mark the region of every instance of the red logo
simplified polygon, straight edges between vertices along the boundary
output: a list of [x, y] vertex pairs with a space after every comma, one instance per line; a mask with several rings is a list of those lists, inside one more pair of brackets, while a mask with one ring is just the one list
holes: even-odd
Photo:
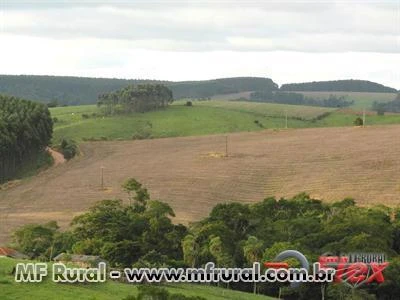
[[[339, 282], [347, 284], [354, 287], [357, 287], [367, 283], [368, 284], [374, 282], [380, 283], [384, 282], [384, 278], [382, 271], [390, 264], [381, 259], [375, 259], [375, 261], [371, 261], [366, 259], [362, 259], [358, 260], [351, 259], [350, 260], [351, 256], [320, 256], [319, 261], [321, 268], [333, 268], [336, 270], [335, 277], [335, 282]], [[358, 256], [364, 258], [368, 256], [362, 255]]]

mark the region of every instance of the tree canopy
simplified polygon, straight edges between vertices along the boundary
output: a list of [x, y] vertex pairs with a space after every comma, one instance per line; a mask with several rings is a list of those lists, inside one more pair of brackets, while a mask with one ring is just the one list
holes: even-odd
[[162, 108], [164, 108], [169, 104], [173, 102], [173, 96], [172, 91], [163, 85], [157, 84], [154, 85], [148, 84], [142, 85], [132, 85], [110, 93], [103, 94], [98, 97], [98, 106], [103, 107], [106, 115], [113, 114], [138, 112], [145, 112]]
[[280, 87], [282, 91], [335, 91], [358, 92], [370, 92], [391, 93], [395, 93], [398, 91], [393, 88], [385, 86], [381, 84], [369, 81], [363, 80], [338, 80], [334, 81], [317, 81], [301, 83], [294, 83], [284, 84]]
[[0, 182], [11, 178], [15, 173], [23, 164], [36, 158], [39, 152], [43, 151], [51, 140], [53, 124], [48, 108], [42, 104], [13, 97], [4, 96], [0, 95]]

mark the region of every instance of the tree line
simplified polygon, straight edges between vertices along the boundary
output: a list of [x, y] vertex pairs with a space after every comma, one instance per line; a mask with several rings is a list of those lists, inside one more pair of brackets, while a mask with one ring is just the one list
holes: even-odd
[[92, 78], [78, 77], [56, 76], [18, 75], [0, 75], [0, 93], [37, 101], [47, 103], [51, 106], [75, 105], [92, 104], [96, 103], [98, 95], [108, 93], [122, 88], [129, 85], [148, 84], [162, 84], [168, 87], [173, 93], [176, 99], [187, 98], [207, 98], [214, 95], [234, 93], [259, 90], [260, 91], [268, 89], [277, 90], [279, 86], [268, 78], [250, 77], [224, 78], [212, 80], [194, 81], [185, 81], [177, 82], [153, 80], [130, 79]]
[[317, 81], [301, 83], [297, 83], [283, 84], [280, 90], [283, 91], [334, 91], [357, 92], [366, 92], [389, 93], [395, 93], [398, 91], [393, 88], [385, 86], [381, 84], [369, 81], [363, 80], [338, 80], [334, 81]]
[[271, 197], [254, 204], [231, 203], [217, 204], [206, 218], [187, 226], [172, 223], [174, 212], [168, 204], [158, 201], [152, 200], [146, 188], [134, 179], [129, 179], [123, 185], [123, 189], [127, 192], [128, 204], [123, 204], [122, 200], [105, 200], [98, 203], [86, 213], [75, 218], [72, 222], [69, 230], [60, 233], [57, 225], [53, 222], [43, 225], [26, 225], [17, 230], [14, 235], [14, 244], [18, 249], [34, 258], [48, 260], [61, 252], [94, 255], [100, 255], [114, 267], [201, 267], [211, 260], [219, 267], [249, 267], [255, 262], [271, 261], [282, 250], [295, 249], [305, 254], [310, 261], [317, 261], [319, 256], [328, 252], [335, 254], [357, 252], [385, 253], [390, 259], [390, 266], [384, 271], [385, 283], [367, 285], [352, 291], [344, 285], [334, 284], [323, 285], [315, 283], [302, 285], [299, 289], [290, 289], [286, 283], [261, 283], [257, 284], [238, 282], [229, 284], [229, 288], [273, 296], [281, 295], [288, 299], [321, 299], [321, 291], [325, 290], [325, 299], [355, 299], [396, 299], [400, 293], [400, 210], [386, 207], [382, 205], [374, 207], [358, 207], [353, 199], [347, 199], [329, 204], [312, 198], [303, 193], [289, 199], [278, 199]]
[[319, 107], [346, 107], [351, 106], [355, 102], [352, 100], [347, 100], [345, 96], [341, 96], [331, 95], [327, 98], [313, 98], [305, 96], [301, 93], [285, 92], [275, 91], [277, 92], [269, 91], [258, 91], [250, 94], [250, 100], [253, 101], [271, 103], [289, 104], [294, 105], [321, 106]]
[[400, 93], [399, 93], [394, 100], [387, 102], [379, 102], [375, 101], [373, 104], [372, 109], [378, 113], [379, 114], [384, 114], [384, 112], [387, 112], [400, 113]]
[[103, 108], [105, 114], [108, 115], [137, 112], [145, 112], [162, 108], [164, 108], [169, 104], [173, 102], [173, 95], [171, 90], [165, 86], [160, 84], [145, 84], [141, 85], [131, 85], [116, 91], [109, 93], [101, 94], [98, 98], [98, 106]]
[[0, 95], [0, 182], [4, 181], [13, 177], [18, 170], [22, 165], [36, 160], [39, 154], [44, 151], [51, 139], [53, 124], [49, 111], [46, 105], [13, 97]]

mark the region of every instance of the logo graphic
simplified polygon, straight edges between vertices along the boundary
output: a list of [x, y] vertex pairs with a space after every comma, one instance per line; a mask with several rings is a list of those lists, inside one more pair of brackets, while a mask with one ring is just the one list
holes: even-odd
[[[321, 255], [318, 260], [319, 266], [321, 270], [328, 269], [334, 269], [335, 271], [334, 281], [336, 282], [345, 284], [353, 288], [357, 288], [365, 284], [369, 284], [373, 282], [380, 283], [384, 282], [383, 270], [389, 265], [384, 254], [380, 253], [352, 253], [344, 255], [336, 256], [328, 254]], [[278, 254], [275, 258], [273, 262], [265, 262], [264, 266], [268, 268], [283, 269], [288, 269], [289, 265], [283, 261], [290, 258], [297, 259], [300, 263], [302, 268], [309, 270], [310, 264], [305, 256], [301, 252], [294, 250], [287, 250]], [[301, 282], [293, 282], [289, 285], [293, 288], [296, 288], [300, 286]]]

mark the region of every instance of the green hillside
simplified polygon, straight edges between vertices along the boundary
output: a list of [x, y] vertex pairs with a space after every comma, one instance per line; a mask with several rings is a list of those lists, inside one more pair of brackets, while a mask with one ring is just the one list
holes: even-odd
[[[137, 285], [120, 283], [109, 281], [105, 283], [87, 284], [61, 284], [53, 283], [51, 280], [47, 279], [40, 283], [16, 283], [11, 273], [13, 268], [18, 261], [8, 258], [0, 258], [0, 299], [5, 300], [9, 300], [24, 299], [28, 300], [32, 299], [49, 300], [57, 299], [62, 300], [74, 300], [78, 299], [97, 300], [122, 299], [130, 295], [136, 296], [138, 293]], [[182, 294], [186, 296], [199, 296], [206, 299], [217, 300], [225, 299], [250, 300], [273, 299], [265, 296], [257, 296], [252, 294], [215, 287], [191, 284], [169, 284], [164, 286], [170, 294]]]
[[[54, 126], [53, 142], [57, 142], [63, 137], [72, 138], [78, 141], [87, 140], [125, 140], [136, 139], [202, 135], [235, 132], [252, 131], [257, 131], [265, 129], [285, 129], [287, 114], [289, 128], [352, 126], [355, 119], [362, 116], [362, 111], [340, 110], [329, 108], [281, 104], [210, 100], [212, 101], [194, 101], [191, 107], [185, 106], [185, 101], [178, 101], [164, 110], [107, 117], [103, 117], [99, 108], [95, 105], [60, 107], [50, 109], [52, 117], [56, 119]], [[367, 113], [366, 125], [393, 124], [400, 124], [400, 114], [387, 114], [378, 117], [375, 113]]]
[[9, 75], [0, 75], [0, 94], [11, 95], [27, 99], [46, 102], [57, 100], [59, 104], [78, 105], [96, 103], [98, 95], [120, 89], [131, 84], [156, 83], [162, 83], [168, 86], [173, 92], [175, 99], [186, 98], [205, 98], [220, 94], [238, 93], [238, 92], [269, 89], [274, 90], [278, 89], [278, 85], [268, 78], [246, 77], [216, 79], [212, 80], [175, 82], [148, 80], [133, 80], [102, 78], [68, 77], [62, 76]]
[[359, 92], [368, 92], [391, 93], [395, 93], [398, 91], [393, 88], [385, 86], [381, 84], [369, 81], [363, 80], [337, 80], [333, 81], [319, 81], [300, 83], [296, 83], [284, 84], [280, 87], [282, 91], [336, 91]]
[[242, 102], [216, 101], [195, 101], [192, 107], [185, 106], [183, 101], [178, 101], [164, 110], [107, 117], [102, 117], [100, 109], [93, 105], [89, 106], [82, 106], [60, 107], [50, 109], [52, 116], [57, 120], [54, 124], [53, 141], [57, 141], [64, 137], [72, 138], [78, 140], [90, 140], [109, 139], [113, 140], [139, 138], [154, 138], [214, 134], [231, 132], [254, 131], [270, 128], [285, 128], [285, 112], [288, 112], [288, 122], [291, 128], [300, 128], [312, 126], [312, 119], [331, 111], [332, 109], [275, 104]]

